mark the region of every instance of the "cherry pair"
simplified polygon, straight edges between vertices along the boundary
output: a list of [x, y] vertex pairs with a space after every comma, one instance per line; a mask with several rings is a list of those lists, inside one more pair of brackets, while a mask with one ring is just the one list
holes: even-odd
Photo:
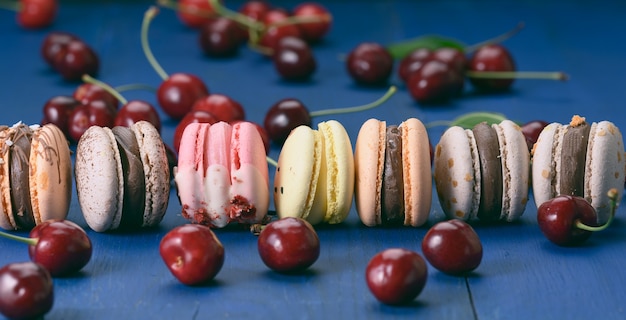
[[41, 54], [45, 62], [62, 76], [65, 81], [79, 81], [85, 73], [94, 77], [98, 73], [99, 67], [99, 60], [95, 51], [86, 43], [78, 37], [72, 34], [65, 32], [55, 31], [47, 34], [43, 41], [41, 48]]

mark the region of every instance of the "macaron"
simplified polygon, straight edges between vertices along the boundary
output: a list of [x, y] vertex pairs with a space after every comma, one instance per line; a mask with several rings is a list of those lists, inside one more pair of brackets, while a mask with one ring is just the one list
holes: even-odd
[[623, 138], [620, 131], [612, 122], [604, 121], [589, 123], [582, 117], [575, 115], [569, 124], [551, 123], [543, 129], [533, 149], [532, 162], [532, 184], [535, 201], [537, 207], [554, 197], [565, 194], [583, 197], [594, 207], [598, 216], [598, 223], [604, 223], [608, 220], [610, 213], [610, 201], [607, 194], [610, 189], [615, 188], [618, 192], [618, 199], [621, 199], [625, 178], [625, 167]]
[[530, 164], [530, 158], [525, 138], [519, 126], [510, 120], [505, 120], [497, 124], [479, 123], [470, 130], [457, 126], [450, 127], [445, 131], [435, 149], [434, 162], [434, 176], [436, 189], [441, 206], [447, 217], [465, 220], [479, 219], [483, 221], [513, 221], [519, 218], [524, 212], [528, 199]]
[[398, 125], [387, 126], [386, 122], [375, 119], [370, 119], [363, 123], [357, 137], [354, 156], [356, 172], [355, 193], [356, 209], [361, 220], [366, 226], [387, 225], [404, 225], [417, 227], [423, 225], [428, 219], [431, 207], [432, 191], [432, 183], [429, 140], [425, 127], [421, 121], [414, 118], [410, 118]]
[[274, 180], [274, 201], [277, 214], [280, 218], [289, 217], [298, 217], [306, 220], [314, 225], [321, 223], [335, 224], [343, 222], [347, 217], [352, 205], [354, 190], [354, 161], [350, 139], [343, 125], [337, 121], [331, 120], [319, 123], [316, 131], [308, 126], [299, 126], [292, 130], [283, 145], [277, 163]]
[[92, 126], [81, 136], [76, 149], [75, 176], [78, 199], [84, 218], [91, 229], [98, 232], [117, 230], [130, 230], [158, 225], [165, 214], [168, 205], [170, 188], [168, 161], [164, 144], [157, 129], [149, 122], [139, 121], [128, 127], [119, 126], [112, 128]]
[[253, 224], [263, 222], [266, 218], [269, 205], [269, 176], [265, 148], [261, 137], [255, 125], [249, 122], [239, 122], [232, 125], [225, 122], [219, 122], [214, 124], [202, 123], [192, 123], [185, 128], [180, 142], [178, 162], [174, 175], [179, 198], [181, 202], [183, 217], [195, 223], [221, 228], [231, 223]]
[[69, 145], [62, 131], [53, 124], [28, 126], [20, 122], [10, 127], [6, 126], [0, 126], [0, 227], [7, 229], [30, 229], [44, 221], [54, 219], [65, 219], [68, 213], [72, 189], [71, 164]]

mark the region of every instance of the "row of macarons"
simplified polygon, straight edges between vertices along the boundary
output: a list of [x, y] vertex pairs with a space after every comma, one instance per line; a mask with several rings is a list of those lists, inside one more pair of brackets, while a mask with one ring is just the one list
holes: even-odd
[[[600, 224], [609, 218], [609, 199], [605, 196], [609, 189], [622, 190], [626, 173], [623, 141], [619, 129], [609, 121], [587, 123], [583, 117], [574, 116], [569, 124], [552, 123], [542, 131], [531, 155], [519, 126], [508, 119], [492, 125], [481, 123], [470, 129], [454, 126], [445, 131], [431, 156], [428, 134], [421, 120], [411, 118], [397, 125], [387, 125], [385, 121], [370, 119], [361, 126], [354, 148], [344, 127], [334, 120], [319, 123], [316, 130], [305, 125], [294, 129], [284, 143], [277, 162], [267, 158], [262, 140], [255, 126], [249, 123], [190, 124], [181, 137], [177, 166], [172, 170], [183, 217], [192, 222], [219, 228], [232, 223], [253, 224], [267, 222], [271, 194], [278, 217], [300, 217], [314, 224], [325, 223], [333, 224], [345, 221], [354, 203], [361, 221], [367, 226], [386, 225], [422, 226], [431, 214], [433, 180], [442, 210], [448, 218], [490, 221], [515, 221], [525, 212], [531, 184], [537, 206], [560, 194], [578, 195], [588, 200], [597, 211]], [[157, 130], [149, 122], [139, 122], [129, 127], [106, 128], [94, 126], [85, 133], [77, 145], [74, 171], [79, 205], [89, 227], [98, 232], [120, 229], [133, 229], [158, 225], [167, 211], [170, 192], [170, 172], [165, 147]], [[7, 229], [28, 229], [44, 220], [67, 218], [72, 186], [72, 167], [69, 147], [63, 133], [53, 125], [29, 126], [19, 123], [11, 127], [0, 126], [0, 227]], [[274, 186], [270, 187], [268, 160], [275, 165]]]

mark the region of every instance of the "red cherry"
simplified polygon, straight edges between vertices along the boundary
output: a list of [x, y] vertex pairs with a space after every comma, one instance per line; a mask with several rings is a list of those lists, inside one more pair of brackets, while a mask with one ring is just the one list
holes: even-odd
[[205, 23], [209, 21], [215, 13], [213, 8], [209, 0], [178, 0], [179, 9], [177, 11], [177, 15], [181, 22], [187, 26], [193, 28], [199, 28]]
[[25, 262], [21, 263], [13, 263], [6, 265], [0, 269], [0, 313], [6, 317], [12, 319], [32, 319], [41, 318], [52, 309], [54, 300], [54, 291], [52, 278], [47, 270], [40, 265], [32, 262]]
[[240, 103], [225, 95], [219, 94], [212, 94], [196, 101], [192, 107], [192, 111], [199, 110], [205, 111], [212, 114], [217, 121], [222, 121], [230, 123], [236, 121], [245, 120], [245, 112]]
[[271, 269], [278, 272], [295, 272], [302, 271], [308, 268], [318, 259], [320, 252], [320, 245], [318, 236], [311, 224], [303, 219], [291, 217], [287, 217], [272, 222], [266, 225], [258, 236], [258, 251], [263, 262]]
[[459, 74], [463, 74], [467, 67], [468, 62], [466, 57], [464, 53], [459, 50], [455, 48], [448, 47], [444, 47], [438, 49], [433, 52], [433, 57], [437, 60], [445, 63], [449, 65], [451, 69], [455, 71]]
[[210, 94], [207, 88], [201, 79], [193, 75], [185, 73], [176, 73], [171, 75], [161, 83], [157, 90], [157, 97], [159, 104], [165, 113], [172, 118], [178, 120], [183, 118], [191, 109], [195, 101]]
[[70, 41], [67, 45], [58, 52], [54, 60], [54, 67], [56, 71], [60, 73], [63, 78], [67, 81], [76, 81], [81, 79], [84, 74], [94, 76], [98, 73], [99, 67], [99, 60], [92, 48], [82, 41], [74, 39]]
[[591, 235], [591, 231], [584, 230], [576, 226], [577, 220], [588, 226], [597, 226], [597, 215], [595, 209], [584, 199], [580, 197], [567, 195], [560, 195], [540, 205], [537, 212], [537, 220], [542, 233], [552, 242], [561, 246], [572, 246], [579, 245], [586, 241]]
[[221, 17], [210, 20], [201, 26], [198, 39], [201, 49], [206, 55], [214, 57], [226, 57], [233, 56], [238, 53], [239, 48], [245, 39], [245, 30], [237, 23], [230, 19]]
[[270, 11], [271, 7], [267, 2], [263, 1], [247, 1], [239, 8], [238, 12], [242, 14], [255, 21], [263, 21], [266, 14]]
[[173, 144], [174, 148], [178, 153], [181, 138], [186, 127], [188, 125], [191, 123], [208, 123], [213, 124], [218, 122], [214, 115], [205, 111], [201, 110], [192, 110], [180, 121], [175, 130]]
[[41, 49], [40, 49], [42, 57], [46, 63], [52, 67], [54, 63], [57, 53], [64, 49], [71, 40], [80, 40], [75, 35], [65, 32], [58, 31], [54, 31], [47, 34], [42, 43]]
[[526, 123], [521, 126], [522, 132], [524, 135], [529, 149], [531, 151], [539, 136], [542, 131], [548, 124], [547, 122], [540, 120], [534, 120]]
[[17, 15], [17, 21], [20, 26], [30, 29], [36, 29], [48, 27], [53, 23], [56, 17], [58, 9], [58, 4], [56, 0], [19, 0], [20, 9]]
[[293, 11], [293, 16], [296, 18], [319, 18], [320, 22], [313, 22], [299, 23], [298, 26], [304, 39], [309, 42], [316, 42], [321, 40], [328, 32], [330, 28], [332, 18], [330, 12], [325, 7], [318, 3], [314, 2], [305, 2], [298, 5]]
[[274, 65], [278, 73], [283, 79], [296, 81], [309, 79], [315, 71], [317, 67], [316, 61], [308, 44], [303, 40], [296, 37], [289, 36], [280, 39], [273, 53], [273, 59]]
[[422, 68], [425, 63], [429, 61], [434, 59], [434, 55], [432, 51], [428, 49], [424, 48], [420, 48], [415, 50], [411, 53], [402, 59], [399, 65], [398, 70], [398, 74], [402, 81], [406, 83], [409, 79], [411, 75], [415, 73]]
[[211, 280], [218, 274], [222, 267], [224, 262], [224, 250], [223, 246], [213, 231], [208, 227], [197, 224], [187, 224], [175, 228], [170, 231], [162, 238], [159, 248], [161, 257], [169, 270], [181, 283], [188, 285], [196, 285], [205, 283]]
[[72, 97], [64, 96], [57, 96], [48, 100], [45, 104], [43, 108], [43, 117], [42, 124], [51, 123], [55, 125], [64, 132], [67, 137], [68, 133], [68, 119], [75, 107], [79, 106], [81, 103]]
[[346, 65], [348, 72], [353, 79], [359, 84], [372, 85], [376, 85], [385, 84], [391, 74], [393, 66], [393, 58], [384, 47], [376, 43], [367, 42], [360, 44], [348, 54]]
[[[516, 70], [515, 63], [511, 55], [506, 48], [499, 44], [490, 44], [481, 47], [474, 53], [469, 62], [469, 69], [472, 71], [505, 71], [512, 72]], [[470, 81], [474, 87], [480, 90], [493, 91], [503, 91], [509, 89], [514, 81], [514, 78], [504, 79], [500, 79], [478, 78], [470, 77]]]
[[73, 111], [70, 116], [68, 124], [68, 129], [69, 135], [73, 140], [77, 142], [85, 131], [90, 127], [94, 125], [105, 127], [112, 127], [114, 123], [115, 115], [107, 104], [100, 100], [95, 100], [88, 103], [90, 104], [77, 106]]
[[302, 37], [300, 29], [294, 24], [272, 25], [273, 24], [279, 23], [289, 18], [289, 14], [285, 10], [279, 9], [272, 9], [265, 14], [263, 23], [267, 26], [267, 28], [260, 38], [259, 43], [262, 47], [268, 48], [272, 50], [275, 50], [281, 38], [290, 36], [300, 38]]
[[32, 261], [40, 264], [48, 270], [53, 277], [69, 275], [78, 272], [89, 262], [92, 255], [92, 244], [86, 232], [78, 225], [68, 220], [47, 220], [33, 228], [28, 236], [32, 239], [35, 239], [34, 243], [28, 247], [29, 255]]
[[312, 120], [308, 110], [306, 108], [298, 99], [288, 98], [279, 101], [270, 108], [266, 114], [264, 121], [264, 127], [270, 139], [275, 142], [281, 144], [293, 129], [300, 125], [304, 125], [311, 126]]
[[456, 220], [443, 221], [438, 223], [431, 227], [424, 237], [422, 243], [422, 251], [425, 257], [431, 265], [440, 271], [450, 274], [464, 274], [472, 271], [478, 267], [482, 259], [483, 253], [482, 245], [478, 236], [474, 230], [470, 225], [463, 221], [454, 219]]
[[427, 267], [423, 258], [417, 253], [409, 250], [397, 248], [387, 249], [377, 254], [371, 259], [366, 268], [366, 282], [373, 295], [380, 301], [386, 304], [395, 305], [405, 304], [411, 302], [422, 292], [427, 280]]
[[417, 102], [425, 104], [431, 104], [445, 102], [454, 96], [459, 95], [462, 90], [464, 81], [463, 77], [455, 71], [447, 64], [437, 60], [432, 60], [425, 63], [421, 68], [411, 75], [407, 83], [407, 87], [411, 95]]
[[128, 127], [141, 120], [149, 122], [160, 132], [161, 128], [161, 122], [157, 110], [148, 102], [140, 100], [134, 100], [128, 102], [120, 109], [115, 118], [114, 122], [114, 126], [123, 126]]
[[101, 100], [111, 107], [113, 111], [117, 111], [119, 104], [118, 99], [112, 94], [101, 86], [95, 84], [89, 83], [83, 83], [76, 88], [73, 94], [74, 98], [79, 101], [83, 104], [87, 104], [94, 100]]

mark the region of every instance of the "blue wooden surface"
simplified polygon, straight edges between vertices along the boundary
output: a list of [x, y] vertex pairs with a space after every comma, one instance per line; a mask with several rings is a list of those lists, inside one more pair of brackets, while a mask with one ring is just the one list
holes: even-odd
[[[367, 290], [364, 278], [365, 265], [375, 253], [389, 247], [404, 247], [420, 252], [420, 243], [428, 227], [387, 229], [362, 227], [354, 208], [345, 224], [317, 228], [321, 242], [321, 256], [308, 273], [292, 276], [276, 274], [267, 270], [256, 253], [256, 236], [234, 226], [216, 231], [226, 250], [225, 266], [211, 286], [189, 288], [177, 283], [159, 258], [158, 245], [162, 236], [170, 229], [185, 222], [173, 192], [167, 215], [159, 228], [131, 234], [100, 234], [88, 231], [94, 244], [93, 259], [79, 276], [55, 280], [55, 306], [46, 319], [179, 318], [336, 318], [529, 319], [623, 319], [626, 315], [625, 224], [621, 208], [612, 228], [593, 236], [586, 245], [578, 248], [562, 248], [552, 245], [541, 235], [536, 222], [536, 207], [531, 200], [520, 222], [505, 225], [475, 226], [484, 246], [484, 259], [475, 273], [466, 278], [443, 275], [430, 267], [427, 285], [416, 301], [407, 307], [391, 307], [379, 304]], [[262, 122], [266, 110], [276, 101], [288, 97], [300, 98], [311, 110], [356, 105], [377, 99], [386, 89], [359, 88], [352, 83], [340, 58], [363, 40], [388, 43], [430, 33], [452, 36], [470, 44], [495, 36], [524, 21], [526, 29], [505, 43], [515, 57], [519, 70], [564, 70], [572, 76], [570, 82], [517, 81], [511, 93], [489, 96], [468, 94], [444, 107], [424, 108], [413, 102], [403, 87], [391, 100], [378, 109], [357, 114], [332, 116], [344, 124], [354, 143], [360, 124], [373, 116], [395, 124], [413, 116], [425, 121], [448, 120], [469, 111], [495, 111], [521, 122], [537, 119], [565, 122], [574, 114], [585, 115], [589, 121], [611, 120], [625, 131], [624, 86], [626, 47], [622, 34], [626, 28], [626, 1], [346, 1], [325, 2], [336, 19], [327, 40], [314, 48], [319, 68], [310, 84], [286, 84], [279, 79], [270, 62], [245, 48], [237, 58], [216, 60], [202, 57], [194, 31], [181, 26], [174, 13], [164, 8], [151, 26], [150, 39], [154, 53], [167, 72], [192, 72], [204, 79], [212, 92], [230, 95], [244, 105], [249, 120]], [[160, 80], [144, 58], [138, 37], [143, 13], [152, 2], [79, 2], [64, 2], [52, 29], [40, 31], [21, 30], [15, 23], [13, 12], [0, 10], [0, 124], [11, 124], [19, 120], [29, 123], [39, 122], [43, 103], [52, 96], [72, 93], [76, 85], [65, 83], [46, 67], [38, 52], [42, 40], [48, 30], [62, 30], [77, 34], [97, 51], [101, 60], [100, 79], [115, 86], [130, 83], [143, 83], [157, 86]], [[0, 265], [29, 259], [24, 245], [4, 240], [0, 242]], [[74, 194], [69, 218], [86, 227]], [[163, 139], [170, 144], [176, 123], [164, 118]], [[127, 92], [124, 96], [157, 102], [149, 92]], [[429, 226], [443, 217], [435, 196]], [[436, 143], [444, 128], [439, 127], [429, 130], [431, 140]], [[280, 149], [274, 146], [270, 155], [277, 159]], [[230, 7], [237, 8], [241, 2], [225, 1]], [[295, 2], [278, 2], [288, 8]]]

